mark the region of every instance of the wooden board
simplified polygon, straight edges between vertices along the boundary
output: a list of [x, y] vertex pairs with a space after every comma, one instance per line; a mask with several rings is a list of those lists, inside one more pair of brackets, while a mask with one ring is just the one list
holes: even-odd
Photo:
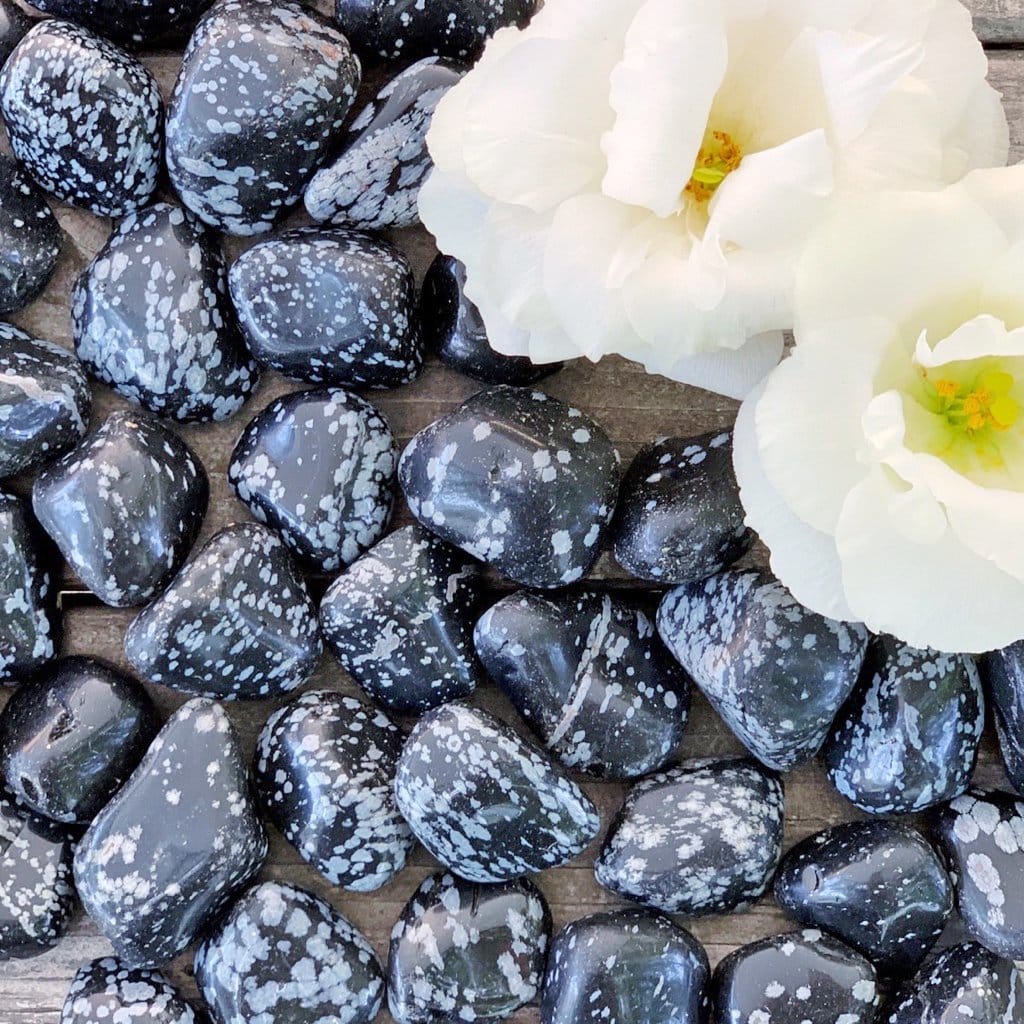
[[[578, 405], [602, 422], [626, 459], [656, 434], [692, 434], [730, 424], [735, 413], [735, 403], [644, 374], [639, 368], [617, 359], [599, 365], [572, 364], [543, 385], [550, 393]], [[87, 919], [79, 915], [59, 947], [33, 960], [0, 964], [0, 1024], [55, 1024], [72, 975], [81, 963], [111, 950]], [[265, 877], [286, 879], [322, 894], [352, 918], [385, 957], [390, 929], [412, 891], [436, 865], [419, 849], [406, 870], [393, 883], [373, 895], [351, 895], [329, 886], [272, 830], [272, 846]], [[993, 46], [991, 78], [1004, 95], [1012, 130], [1015, 161], [1024, 156], [1024, 49], [1024, 0], [972, 0], [978, 33]], [[70, 345], [69, 286], [107, 238], [109, 223], [65, 207], [57, 211], [69, 238], [55, 280], [41, 301], [14, 319], [21, 327]], [[236, 436], [250, 417], [277, 396], [298, 386], [270, 374], [256, 397], [239, 416], [226, 424], [186, 428], [182, 432], [202, 457], [211, 477], [212, 497], [204, 535], [247, 515], [227, 490], [225, 471]], [[370, 397], [388, 417], [402, 442], [475, 390], [476, 385], [434, 364], [415, 385]], [[65, 653], [95, 654], [124, 665], [121, 639], [133, 612], [108, 610], [78, 593], [80, 587], [69, 573], [66, 579]], [[821, 768], [813, 764], [787, 776], [786, 846], [830, 824], [858, 816], [828, 784]], [[615, 897], [595, 884], [591, 868], [600, 837], [585, 854], [566, 867], [545, 873], [537, 880], [552, 906], [556, 927], [591, 911], [616, 905]], [[738, 945], [791, 927], [768, 899], [748, 913], [689, 922], [715, 962]], [[739, 753], [742, 747], [698, 695], [680, 754], [685, 756]], [[280, 702], [228, 706], [248, 755], [259, 728]], [[985, 740], [976, 778], [980, 785], [1003, 786], [1005, 782], [990, 733]], [[607, 824], [625, 793], [621, 785], [584, 782]], [[429, 240], [421, 231], [397, 234], [394, 240], [411, 254], [421, 275], [434, 253]], [[354, 683], [326, 656], [311, 686], [352, 692]], [[605, 556], [594, 575], [598, 585], [619, 588], [637, 587]], [[166, 90], [173, 83], [178, 57], [162, 53], [145, 57]], [[167, 974], [191, 996], [196, 995], [190, 957], [184, 955], [170, 967]], [[515, 724], [515, 715], [494, 687], [479, 692], [476, 701]], [[97, 416], [125, 404], [104, 389], [97, 389]], [[170, 712], [184, 698], [166, 689], [152, 688], [164, 712]], [[529, 1008], [516, 1016], [516, 1024], [533, 1024], [538, 1014]], [[232, 258], [249, 243], [231, 242], [227, 248]], [[408, 521], [407, 511], [400, 510], [396, 523]], [[960, 935], [960, 925], [953, 924], [949, 938]], [[328, 10], [329, 0], [317, 0], [317, 5]]]

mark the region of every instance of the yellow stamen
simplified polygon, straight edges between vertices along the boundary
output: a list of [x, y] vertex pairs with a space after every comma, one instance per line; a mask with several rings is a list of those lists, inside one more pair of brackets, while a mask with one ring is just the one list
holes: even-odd
[[1007, 431], [1016, 425], [1021, 411], [1019, 402], [1009, 394], [1016, 382], [1011, 374], [996, 370], [991, 370], [980, 374], [972, 385], [964, 385], [948, 379], [941, 379], [932, 384], [937, 400], [937, 413], [945, 418], [950, 426], [964, 431], [972, 436], [990, 428], [996, 431]]
[[683, 191], [698, 203], [708, 202], [728, 175], [739, 167], [743, 158], [742, 151], [729, 133], [722, 131], [714, 131], [709, 134], [699, 152], [691, 179]]

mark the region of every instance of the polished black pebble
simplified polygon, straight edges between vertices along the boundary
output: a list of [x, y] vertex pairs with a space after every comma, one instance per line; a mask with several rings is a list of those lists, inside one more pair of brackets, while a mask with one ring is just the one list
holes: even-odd
[[473, 624], [482, 602], [479, 568], [462, 553], [415, 525], [400, 529], [382, 540], [331, 584], [319, 609], [324, 637], [340, 664], [372, 698], [395, 714], [419, 714], [441, 704], [470, 695], [483, 676], [473, 650]]
[[302, 4], [278, 0], [219, 0], [200, 22], [186, 50], [168, 112], [166, 161], [170, 180], [183, 202], [211, 226], [235, 235], [252, 235], [269, 231], [276, 220], [301, 200], [306, 184], [329, 154], [329, 144], [338, 135], [360, 83], [360, 68], [345, 37], [325, 19]]
[[0, 68], [24, 36], [33, 26], [35, 22], [15, 0], [0, 0]]
[[875, 970], [868, 961], [836, 939], [815, 930], [807, 930], [767, 938], [740, 948], [721, 961], [714, 974], [711, 1024], [873, 1024], [879, 1003]]
[[42, 472], [33, 485], [33, 505], [37, 517], [84, 584], [104, 602], [117, 608], [144, 604], [161, 592], [186, 558], [200, 528], [208, 502], [209, 484], [200, 460], [180, 438], [149, 415], [115, 411], [78, 446]]
[[659, 910], [691, 916], [728, 912], [749, 906], [767, 891], [781, 854], [784, 807], [783, 785], [778, 775], [750, 759], [693, 760], [637, 783], [630, 791], [609, 832], [594, 868], [598, 883], [621, 896]]
[[954, 880], [959, 912], [972, 936], [995, 953], [1013, 960], [1024, 960], [1024, 904], [1019, 895], [1024, 891], [1024, 802], [1007, 793], [973, 789], [934, 812], [935, 831]]
[[556, 936], [549, 956], [540, 1014], [542, 1024], [703, 1024], [707, 1017], [710, 968], [705, 948], [692, 936], [661, 913], [639, 910], [619, 910], [590, 915], [566, 925]]
[[211, 5], [212, 0], [107, 0], [30, 0], [33, 6], [49, 14], [78, 22], [125, 45], [142, 46], [176, 41], [189, 30], [203, 11]]
[[13, 152], [43, 188], [61, 200], [104, 217], [123, 217], [147, 204], [157, 188], [162, 162], [164, 114], [159, 88], [152, 74], [140, 63], [107, 40], [71, 22], [48, 18], [35, 26], [17, 46], [0, 73], [0, 105]]
[[200, 946], [195, 961], [196, 979], [214, 1024], [252, 1024], [278, 1021], [290, 1024], [371, 1024], [384, 1000], [384, 976], [371, 944], [344, 916], [324, 900], [307, 891], [285, 883], [267, 881], [248, 890]]
[[657, 619], [659, 634], [734, 733], [759, 760], [777, 770], [788, 770], [812, 758], [818, 752], [836, 715], [856, 685], [868, 643], [865, 628], [829, 620], [801, 606], [780, 583], [766, 573], [755, 571], [731, 571], [672, 590], [661, 602]]
[[1012, 787], [1024, 794], [1024, 642], [1020, 642], [1002, 650], [988, 654], [980, 660], [979, 667], [987, 696], [992, 708], [1001, 754], [1007, 777]]
[[[10, 313], [23, 309], [39, 296], [53, 275], [62, 246], [63, 233], [45, 197], [26, 172], [10, 156], [2, 155], [0, 159], [0, 313]], [[5, 16], [0, 5], [0, 25]], [[3, 56], [3, 47], [0, 43], [0, 61]]]
[[61, 619], [57, 607], [58, 567], [59, 555], [37, 523], [27, 500], [0, 491], [0, 684], [20, 683], [55, 655], [61, 632]]
[[465, 294], [466, 270], [464, 264], [452, 257], [439, 254], [431, 264], [424, 279], [420, 297], [419, 314], [424, 343], [428, 350], [436, 352], [443, 363], [456, 371], [486, 384], [525, 387], [551, 375], [562, 367], [563, 363], [535, 364], [527, 357], [502, 355], [491, 348], [482, 316], [476, 306]]
[[272, 714], [259, 734], [254, 761], [255, 788], [270, 821], [280, 830], [301, 856], [331, 883], [351, 891], [370, 892], [388, 883], [401, 871], [414, 844], [411, 831], [399, 812], [393, 790], [397, 762], [405, 736], [384, 714], [361, 699], [323, 690], [306, 692]]
[[352, 563], [378, 540], [388, 525], [393, 505], [397, 450], [389, 425], [382, 415], [363, 398], [338, 389], [295, 392], [273, 402], [244, 429], [231, 457], [228, 473], [230, 486], [256, 519], [276, 529], [305, 568], [330, 573]]
[[94, 821], [79, 844], [74, 859], [74, 877], [85, 909], [128, 967], [156, 967], [170, 961], [192, 943], [260, 869], [267, 854], [267, 839], [250, 794], [250, 782], [233, 729], [223, 708], [213, 701], [196, 698], [183, 705], [164, 726], [130, 779]]
[[482, 616], [475, 629], [475, 647], [482, 663], [546, 748], [568, 766], [608, 778], [633, 778], [664, 767], [681, 741], [687, 720], [690, 699], [688, 678], [661, 643], [648, 616], [633, 603], [605, 594], [586, 592], [563, 597], [524, 592], [502, 599]]
[[15, 806], [7, 797], [0, 795], [0, 960], [31, 958], [47, 951], [60, 940], [68, 926], [75, 904], [72, 874], [73, 840], [61, 827]]
[[419, 223], [418, 200], [421, 185], [434, 166], [425, 142], [434, 112], [442, 97], [462, 78], [463, 68], [432, 56], [416, 63], [386, 84], [350, 124], [341, 145], [340, 156], [316, 173], [306, 190], [304, 200], [307, 211], [315, 221], [349, 225], [371, 230], [409, 227]]
[[124, 647], [128, 660], [144, 679], [188, 693], [224, 700], [264, 698], [284, 694], [304, 684], [317, 667], [322, 650], [315, 605], [283, 542], [269, 528], [248, 522], [221, 530], [193, 555], [163, 593], [137, 616], [126, 631]]
[[358, 388], [392, 388], [408, 383], [419, 375], [424, 361], [416, 315], [414, 274], [408, 259], [390, 244], [355, 230], [314, 228], [291, 231], [253, 246], [236, 261], [230, 272], [231, 293], [248, 346], [259, 361], [288, 376], [318, 384]]
[[90, 961], [79, 968], [73, 979], [63, 1006], [59, 1024], [169, 1024], [196, 1024], [199, 1019], [193, 1009], [159, 971], [129, 968], [115, 957], [103, 957]]
[[157, 710], [143, 687], [108, 664], [88, 657], [74, 656], [51, 663], [15, 690], [0, 714], [0, 768], [6, 788], [23, 804], [51, 820], [71, 824], [88, 824], [118, 790], [139, 764], [160, 726]]
[[985, 722], [985, 705], [978, 673], [973, 658], [913, 648], [887, 636], [872, 641], [864, 674], [836, 722], [822, 752], [830, 781], [842, 795], [863, 811], [874, 814], [915, 813], [962, 794], [970, 783]]
[[841, 824], [805, 839], [787, 853], [776, 876], [774, 891], [778, 904], [801, 924], [829, 932], [869, 959], [883, 974], [905, 976], [915, 972], [942, 932], [953, 910], [953, 885], [939, 857], [918, 831], [896, 821], [880, 820]]
[[392, 931], [388, 963], [388, 1007], [397, 1024], [436, 1024], [440, 1021], [501, 1021], [535, 1000], [540, 991], [551, 928], [551, 916], [543, 895], [528, 879], [488, 885], [474, 884], [441, 872], [428, 877], [413, 894]]
[[619, 565], [640, 579], [674, 585], [695, 582], [723, 570], [743, 556], [751, 547], [755, 536], [745, 525], [745, 516], [732, 463], [732, 433], [719, 431], [691, 438], [663, 438], [640, 450], [624, 477], [614, 529], [614, 553]]
[[76, 352], [92, 376], [115, 389], [126, 398], [158, 414], [182, 421], [224, 420], [240, 410], [259, 382], [258, 368], [244, 344], [228, 294], [226, 269], [218, 244], [196, 218], [178, 206], [160, 202], [125, 219], [78, 280], [73, 293], [72, 314]]
[[966, 942], [944, 950], [913, 979], [905, 983], [892, 997], [878, 1020], [887, 1024], [1018, 1024], [1024, 1005], [1024, 976], [1011, 961], [1001, 958], [975, 942]]
[[598, 832], [599, 819], [594, 805], [576, 784], [543, 754], [490, 714], [456, 701], [427, 713], [415, 727], [399, 758], [394, 790], [398, 805], [417, 838], [441, 863], [465, 879], [481, 882], [504, 881], [561, 865], [582, 852]]
[[497, 386], [480, 392], [414, 437], [406, 448], [400, 464], [400, 479], [412, 514], [426, 527], [521, 585], [546, 589], [568, 585], [582, 579], [596, 563], [615, 504], [619, 480], [619, 455], [602, 429], [583, 413], [541, 393]]
[[72, 353], [52, 342], [36, 339], [8, 324], [0, 323], [0, 477], [7, 477], [37, 469], [75, 446], [87, 432], [92, 403], [88, 382], [82, 367]]

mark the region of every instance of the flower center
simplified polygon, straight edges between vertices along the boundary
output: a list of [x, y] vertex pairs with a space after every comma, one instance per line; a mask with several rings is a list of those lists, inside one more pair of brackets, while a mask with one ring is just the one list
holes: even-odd
[[729, 133], [722, 131], [712, 131], [707, 135], [698, 155], [692, 176], [684, 191], [699, 204], [709, 202], [726, 177], [740, 166], [743, 158], [743, 152]]
[[1014, 377], [1005, 371], [990, 369], [978, 375], [973, 381], [966, 383], [945, 377], [933, 382], [925, 375], [926, 385], [933, 396], [934, 411], [943, 418], [952, 430], [972, 439], [987, 431], [1005, 432], [1017, 424], [1021, 407], [1011, 393], [1016, 384]]

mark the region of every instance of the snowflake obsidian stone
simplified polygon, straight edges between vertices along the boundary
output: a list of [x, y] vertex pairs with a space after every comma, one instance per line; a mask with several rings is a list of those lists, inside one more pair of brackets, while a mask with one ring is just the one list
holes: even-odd
[[1009, 782], [1019, 793], [1024, 793], [1024, 642], [1019, 642], [1003, 650], [986, 655], [979, 665], [986, 688], [987, 697], [991, 704], [1003, 762]]
[[92, 0], [30, 0], [33, 6], [49, 14], [78, 22], [123, 44], [148, 45], [180, 37], [195, 21], [203, 10], [211, 5], [212, 0]]
[[85, 964], [76, 972], [62, 1009], [60, 1024], [113, 1024], [133, 1022], [140, 1024], [196, 1024], [197, 1018], [193, 1009], [159, 971], [129, 968], [115, 957], [103, 957]]

